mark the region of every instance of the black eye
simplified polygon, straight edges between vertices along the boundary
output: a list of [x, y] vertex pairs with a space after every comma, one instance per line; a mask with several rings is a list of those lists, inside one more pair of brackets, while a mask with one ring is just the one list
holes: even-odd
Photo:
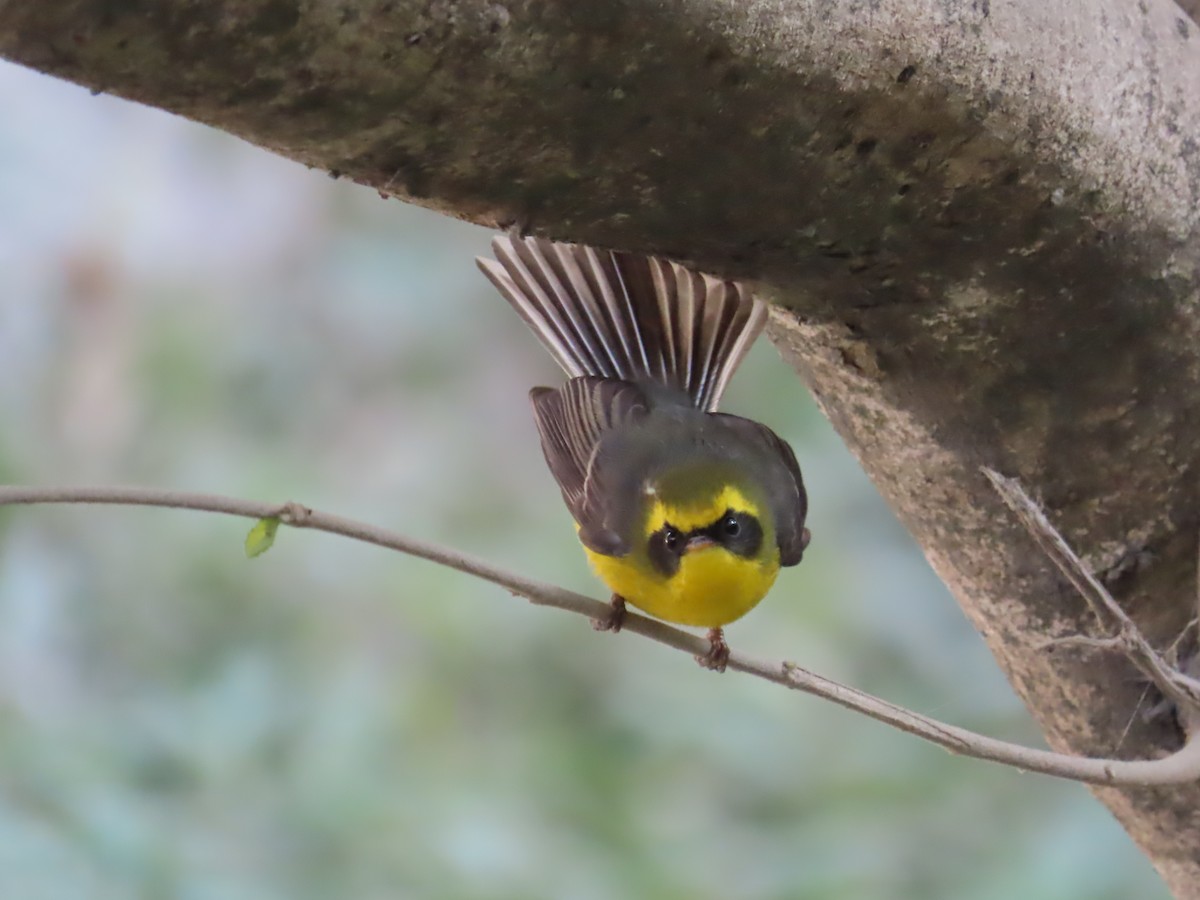
[[674, 551], [679, 549], [682, 540], [682, 536], [678, 530], [668, 526], [662, 531], [662, 540], [665, 547], [669, 550]]
[[710, 537], [724, 546], [728, 551], [747, 559], [754, 557], [761, 548], [763, 539], [762, 526], [753, 514], [743, 511], [736, 512], [731, 509], [707, 531]]
[[674, 527], [665, 525], [648, 536], [647, 545], [647, 554], [652, 565], [661, 575], [670, 576], [677, 572], [685, 550], [686, 540], [684, 534]]

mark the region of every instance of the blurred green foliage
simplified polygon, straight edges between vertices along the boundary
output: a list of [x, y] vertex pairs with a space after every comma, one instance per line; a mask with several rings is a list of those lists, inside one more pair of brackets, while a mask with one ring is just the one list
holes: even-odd
[[[959, 759], [826, 705], [743, 677], [706, 674], [685, 657], [629, 636], [598, 636], [579, 618], [533, 608], [448, 570], [328, 536], [284, 529], [270, 553], [250, 563], [241, 550], [246, 523], [197, 513], [82, 507], [0, 511], [0, 896], [18, 898], [671, 898], [1147, 898], [1165, 895], [1153, 872], [1105, 810], [1081, 788]], [[301, 168], [202, 127], [0, 64], [0, 481], [140, 483], [316, 505], [460, 548], [599, 596], [539, 453], [525, 392], [560, 376], [473, 267], [488, 234]], [[768, 422], [794, 443], [811, 487], [813, 548], [755, 613], [729, 630], [732, 643], [769, 657], [785, 657], [966, 726], [1029, 742], [1039, 739], [978, 638], [795, 380], [764, 341], [734, 383], [726, 407]]]

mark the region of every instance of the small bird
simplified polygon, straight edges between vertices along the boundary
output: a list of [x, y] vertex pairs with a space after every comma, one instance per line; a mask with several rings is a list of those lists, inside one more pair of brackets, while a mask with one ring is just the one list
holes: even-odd
[[570, 377], [561, 388], [536, 387], [529, 392], [546, 462], [562, 493], [592, 568], [613, 592], [611, 614], [596, 628], [619, 631], [627, 602], [660, 620], [708, 629], [709, 653], [696, 659], [702, 666], [722, 672], [730, 654], [721, 629], [753, 609], [773, 585], [780, 567], [798, 565], [811, 536], [805, 525], [807, 497], [792, 449], [766, 425], [715, 410], [730, 377], [766, 323], [766, 308], [739, 284], [699, 274], [664, 259], [539, 239], [502, 236], [493, 240], [494, 259], [478, 258], [478, 265]]

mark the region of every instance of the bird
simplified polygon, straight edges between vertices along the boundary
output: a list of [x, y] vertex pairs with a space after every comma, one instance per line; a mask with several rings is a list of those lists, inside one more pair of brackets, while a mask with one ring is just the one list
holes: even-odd
[[627, 603], [658, 619], [678, 625], [707, 628], [708, 653], [695, 656], [702, 667], [723, 672], [730, 656], [723, 628], [752, 610], [773, 586], [780, 568], [799, 564], [808, 545], [807, 497], [799, 465], [791, 447], [765, 424], [716, 410], [728, 381], [767, 322], [766, 306], [739, 283], [702, 274], [665, 258], [509, 234], [492, 240], [493, 258], [478, 257], [476, 263], [569, 377], [561, 387], [533, 387], [530, 398], [544, 458], [568, 508], [591, 568], [612, 592], [610, 614], [593, 624], [600, 630], [620, 631]]

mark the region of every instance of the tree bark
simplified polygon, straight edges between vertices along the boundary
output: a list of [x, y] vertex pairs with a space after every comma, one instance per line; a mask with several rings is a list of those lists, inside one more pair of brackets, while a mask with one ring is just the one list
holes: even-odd
[[[461, 218], [602, 245], [665, 254], [717, 273], [753, 279], [776, 304], [770, 333], [952, 589], [1056, 749], [1101, 755], [1156, 756], [1178, 745], [1171, 723], [1141, 725], [1119, 740], [1143, 692], [1120, 657], [1040, 649], [1047, 636], [1090, 632], [1087, 610], [1015, 523], [977, 470], [985, 464], [1016, 477], [1043, 499], [1054, 521], [1159, 646], [1169, 644], [1196, 612], [1200, 366], [1200, 37], [1194, 0], [1180, 7], [1167, 0], [824, 0], [630, 0], [587, 4], [569, 0], [384, 0], [302, 4], [283, 0], [0, 0], [0, 55], [31, 67], [211, 124], [276, 152]], [[1098, 792], [1180, 897], [1200, 897], [1200, 786]]]

